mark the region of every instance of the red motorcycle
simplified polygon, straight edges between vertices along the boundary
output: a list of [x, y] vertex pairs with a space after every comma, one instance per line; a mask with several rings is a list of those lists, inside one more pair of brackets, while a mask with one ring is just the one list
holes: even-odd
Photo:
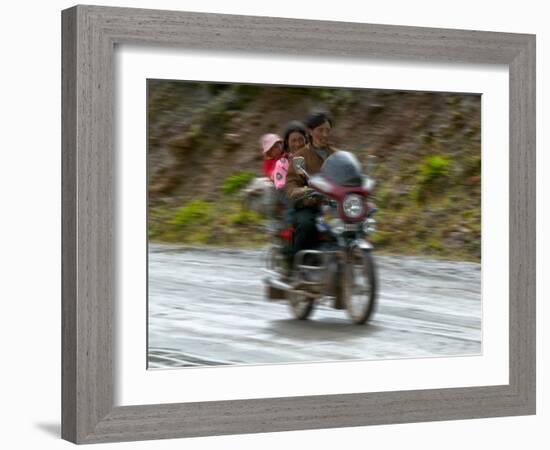
[[292, 228], [280, 227], [273, 231], [273, 243], [268, 252], [266, 275], [265, 282], [268, 300], [287, 300], [295, 317], [303, 320], [310, 316], [316, 303], [326, 298], [335, 309], [346, 309], [354, 323], [363, 324], [370, 318], [375, 308], [377, 296], [377, 278], [373, 254], [373, 246], [368, 240], [368, 235], [374, 231], [375, 220], [372, 216], [377, 209], [369, 205], [368, 198], [375, 184], [374, 180], [362, 174], [360, 164], [352, 153], [339, 151], [327, 158], [318, 174], [310, 176], [304, 166], [304, 157], [293, 157], [294, 168], [306, 176], [309, 188], [306, 197], [317, 197], [319, 206], [316, 224], [319, 235], [318, 245], [313, 249], [302, 250], [295, 255], [290, 278], [285, 267], [285, 254], [292, 242]]

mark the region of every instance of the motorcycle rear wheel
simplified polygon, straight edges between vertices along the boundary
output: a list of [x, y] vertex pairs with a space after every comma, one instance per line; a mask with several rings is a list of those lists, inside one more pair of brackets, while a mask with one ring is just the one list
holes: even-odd
[[350, 257], [350, 261], [348, 267], [348, 279], [346, 283], [350, 292], [345, 296], [346, 308], [348, 314], [355, 324], [364, 324], [370, 317], [374, 311], [376, 303], [377, 293], [377, 280], [374, 260], [370, 251], [363, 250], [359, 248], [354, 248]]

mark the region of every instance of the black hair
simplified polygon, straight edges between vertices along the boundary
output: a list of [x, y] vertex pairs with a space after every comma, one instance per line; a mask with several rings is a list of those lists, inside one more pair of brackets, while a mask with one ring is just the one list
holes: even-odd
[[305, 127], [303, 123], [299, 121], [295, 120], [290, 122], [287, 126], [284, 132], [283, 139], [283, 146], [285, 151], [289, 152], [289, 143], [288, 141], [291, 134], [295, 132], [298, 132], [303, 135], [307, 144], [308, 141], [308, 135]]
[[332, 128], [333, 126], [333, 121], [331, 116], [327, 112], [319, 111], [315, 111], [310, 114], [306, 120], [306, 124], [309, 129], [314, 129], [326, 122], [328, 122]]

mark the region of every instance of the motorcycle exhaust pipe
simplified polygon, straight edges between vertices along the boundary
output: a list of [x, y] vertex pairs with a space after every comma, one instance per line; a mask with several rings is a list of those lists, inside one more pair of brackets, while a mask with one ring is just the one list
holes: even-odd
[[319, 296], [310, 292], [298, 289], [294, 286], [279, 280], [271, 277], [267, 277], [263, 280], [266, 284], [276, 289], [282, 290], [288, 292], [296, 292], [312, 298], [316, 298]]
[[288, 291], [289, 290], [293, 290], [294, 288], [293, 286], [289, 285], [289, 284], [279, 280], [272, 277], [266, 277], [264, 280], [265, 283], [277, 289]]

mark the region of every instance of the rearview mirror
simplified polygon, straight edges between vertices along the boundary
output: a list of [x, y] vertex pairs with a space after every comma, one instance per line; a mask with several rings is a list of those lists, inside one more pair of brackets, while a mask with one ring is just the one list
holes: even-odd
[[309, 180], [309, 175], [305, 169], [305, 158], [302, 156], [298, 156], [293, 158], [293, 166], [296, 171], [299, 172], [301, 171]]
[[293, 158], [293, 165], [296, 171], [304, 171], [305, 158], [302, 156], [298, 156]]

